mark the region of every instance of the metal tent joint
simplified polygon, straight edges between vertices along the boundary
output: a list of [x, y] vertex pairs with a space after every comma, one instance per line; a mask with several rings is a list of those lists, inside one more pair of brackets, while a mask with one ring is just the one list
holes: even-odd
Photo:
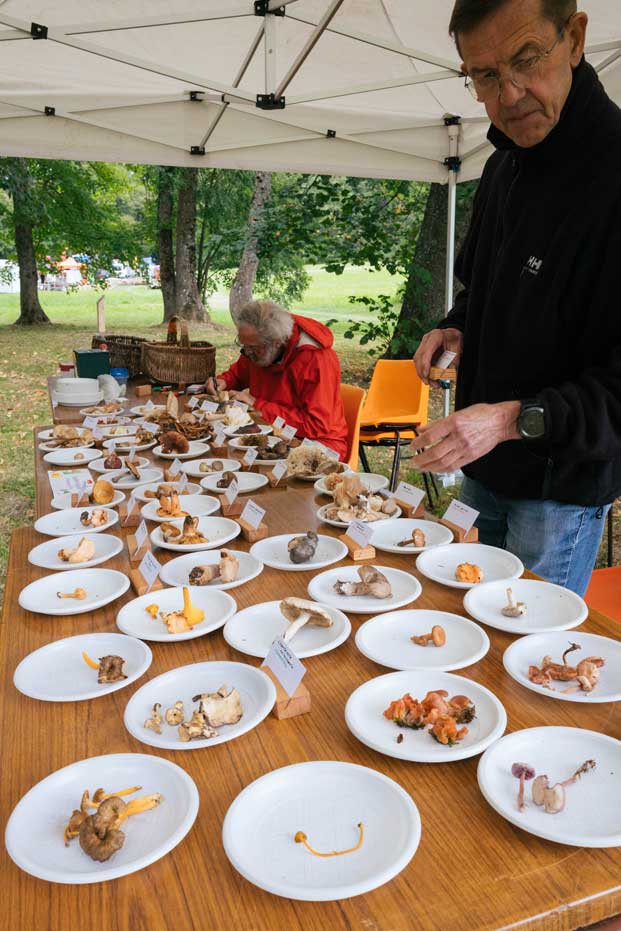
[[458, 156], [451, 156], [444, 159], [444, 166], [451, 172], [459, 173], [461, 169], [462, 163], [462, 159]]
[[264, 17], [269, 14], [276, 16], [283, 17], [287, 14], [284, 5], [270, 10], [269, 8], [270, 0], [255, 0], [254, 5], [254, 15]]
[[329, 139], [333, 139], [336, 138], [336, 130], [330, 129], [328, 129], [326, 133], [326, 137]]
[[272, 110], [285, 109], [285, 96], [276, 97], [275, 93], [271, 93], [267, 94], [256, 94], [256, 108], [263, 110]]
[[51, 106], [45, 106], [44, 109], [44, 115], [47, 116], [55, 116], [56, 114], [55, 107]]
[[204, 98], [204, 91], [191, 90], [189, 93], [189, 100], [196, 102], [202, 102]]
[[31, 22], [30, 33], [34, 40], [44, 39], [48, 39], [48, 26], [37, 23]]
[[201, 156], [205, 154], [205, 147], [201, 145], [192, 145], [190, 148], [190, 154], [194, 156]]
[[461, 117], [454, 115], [444, 116], [444, 122], [445, 126], [457, 126], [461, 125]]

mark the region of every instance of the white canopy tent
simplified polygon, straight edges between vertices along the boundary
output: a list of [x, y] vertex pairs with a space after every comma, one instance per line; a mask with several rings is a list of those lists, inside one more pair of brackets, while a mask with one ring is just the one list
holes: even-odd
[[[0, 0], [0, 155], [79, 159], [396, 178], [449, 183], [447, 308], [451, 306], [456, 181], [478, 178], [490, 151], [486, 138], [488, 123], [483, 109], [464, 89], [458, 56], [446, 29], [454, 0], [140, 0]], [[612, 96], [621, 102], [621, 3], [617, 0], [585, 0], [583, 6], [590, 15], [589, 55]]]

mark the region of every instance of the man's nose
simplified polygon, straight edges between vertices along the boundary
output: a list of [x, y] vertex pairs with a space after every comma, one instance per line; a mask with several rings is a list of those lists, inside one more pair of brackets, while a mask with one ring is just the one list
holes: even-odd
[[500, 86], [500, 100], [504, 105], [509, 107], [514, 106], [518, 103], [525, 97], [527, 92], [525, 88], [518, 87], [508, 76], [502, 79]]

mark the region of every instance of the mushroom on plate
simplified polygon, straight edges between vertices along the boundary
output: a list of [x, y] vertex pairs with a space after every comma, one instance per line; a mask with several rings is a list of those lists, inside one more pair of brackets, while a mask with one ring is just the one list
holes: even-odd
[[380, 570], [372, 566], [365, 565], [358, 568], [358, 573], [360, 577], [360, 582], [346, 581], [337, 581], [334, 585], [334, 590], [337, 594], [341, 594], [347, 596], [370, 596], [380, 599], [389, 598], [392, 594], [392, 588], [388, 579]]
[[75, 549], [62, 549], [58, 551], [58, 556], [60, 560], [73, 564], [77, 564], [92, 560], [96, 554], [96, 549], [94, 544], [89, 537], [82, 537]]
[[290, 561], [296, 564], [301, 564], [309, 561], [314, 557], [318, 544], [318, 535], [313, 531], [308, 531], [306, 534], [292, 538], [287, 544]]
[[524, 788], [525, 782], [535, 778], [535, 769], [527, 764], [525, 763], [516, 762], [512, 766], [511, 770], [512, 776], [520, 779], [518, 794], [518, 809], [520, 812], [524, 810]]
[[332, 626], [333, 622], [331, 615], [323, 608], [315, 602], [292, 596], [280, 601], [280, 610], [289, 625], [284, 635], [284, 641], [290, 641], [303, 626], [308, 623], [312, 625], [326, 628]]

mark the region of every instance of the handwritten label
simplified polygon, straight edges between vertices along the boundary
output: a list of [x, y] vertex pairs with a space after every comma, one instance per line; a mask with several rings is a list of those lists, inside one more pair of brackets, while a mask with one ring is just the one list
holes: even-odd
[[172, 463], [169, 470], [172, 475], [178, 475], [182, 470], [182, 465], [179, 459], [175, 458]]
[[79, 469], [77, 470], [53, 470], [48, 472], [48, 476], [53, 496], [76, 492], [82, 494], [86, 492], [90, 493], [94, 484], [94, 480], [90, 472], [86, 469]]
[[201, 405], [201, 410], [204, 412], [209, 412], [213, 413], [217, 412], [218, 408], [218, 402], [209, 400], [204, 400]]
[[142, 424], [142, 428], [149, 433], [153, 435], [157, 434], [160, 428], [156, 423], [145, 422]]
[[252, 466], [257, 458], [258, 454], [258, 450], [255, 448], [249, 447], [246, 452], [242, 460], [242, 462], [245, 466], [250, 467]]
[[457, 355], [456, 352], [444, 351], [436, 363], [436, 367], [443, 369], [449, 369]]
[[291, 697], [295, 692], [305, 674], [306, 669], [282, 638], [277, 638], [273, 643], [262, 665], [269, 668], [275, 675], [284, 691]]
[[202, 385], [197, 384], [193, 384], [193, 385], [188, 386], [186, 390], [187, 394], [194, 394], [201, 391]]
[[406, 482], [401, 482], [397, 488], [394, 496], [397, 500], [401, 501], [409, 507], [415, 509], [418, 507], [424, 498], [425, 494], [424, 490], [421, 489]]
[[239, 492], [239, 486], [237, 480], [233, 480], [225, 490], [224, 493], [224, 497], [226, 501], [229, 506], [233, 504], [237, 497]]
[[84, 428], [92, 430], [98, 426], [98, 419], [95, 417], [88, 416], [84, 418], [82, 425]]
[[373, 535], [373, 527], [368, 523], [363, 522], [359, 520], [353, 520], [347, 527], [346, 535], [357, 544], [363, 548], [369, 544]]
[[285, 425], [281, 431], [283, 439], [293, 439], [293, 438], [297, 432], [297, 429], [290, 425]]
[[147, 411], [149, 412], [153, 410], [155, 406], [151, 400], [148, 400], [143, 406], [143, 410]]
[[246, 504], [241, 514], [241, 519], [247, 523], [252, 529], [257, 529], [265, 516], [265, 509], [261, 508], [251, 498]]
[[241, 409], [242, 411], [247, 412], [249, 406], [245, 403], [237, 400], [233, 400], [233, 405]]
[[218, 423], [215, 429], [213, 441], [213, 445], [216, 447], [223, 447], [226, 443], [226, 436], [223, 428], [221, 423]]
[[272, 475], [275, 480], [278, 481], [284, 476], [287, 471], [287, 466], [286, 461], [283, 460], [275, 464], [272, 470]]
[[136, 552], [138, 552], [146, 540], [148, 535], [148, 532], [146, 523], [143, 519], [140, 524], [137, 528], [135, 533], [136, 547]]
[[138, 570], [147, 585], [147, 592], [149, 591], [159, 574], [161, 569], [161, 565], [150, 549], [149, 551], [148, 549], [139, 565]]
[[274, 419], [273, 424], [274, 429], [279, 430], [280, 430], [285, 426], [285, 422], [283, 418], [279, 416]]
[[306, 437], [302, 442], [301, 446], [305, 447], [314, 446], [320, 445]]
[[92, 431], [92, 433], [93, 439], [97, 440], [101, 440], [105, 437], [104, 436], [103, 430], [99, 427], [94, 427]]
[[188, 403], [189, 408], [192, 410], [200, 403], [198, 398], [194, 397], [193, 396]]
[[467, 532], [472, 528], [480, 512], [457, 500], [453, 500], [443, 516], [443, 519], [453, 523]]

